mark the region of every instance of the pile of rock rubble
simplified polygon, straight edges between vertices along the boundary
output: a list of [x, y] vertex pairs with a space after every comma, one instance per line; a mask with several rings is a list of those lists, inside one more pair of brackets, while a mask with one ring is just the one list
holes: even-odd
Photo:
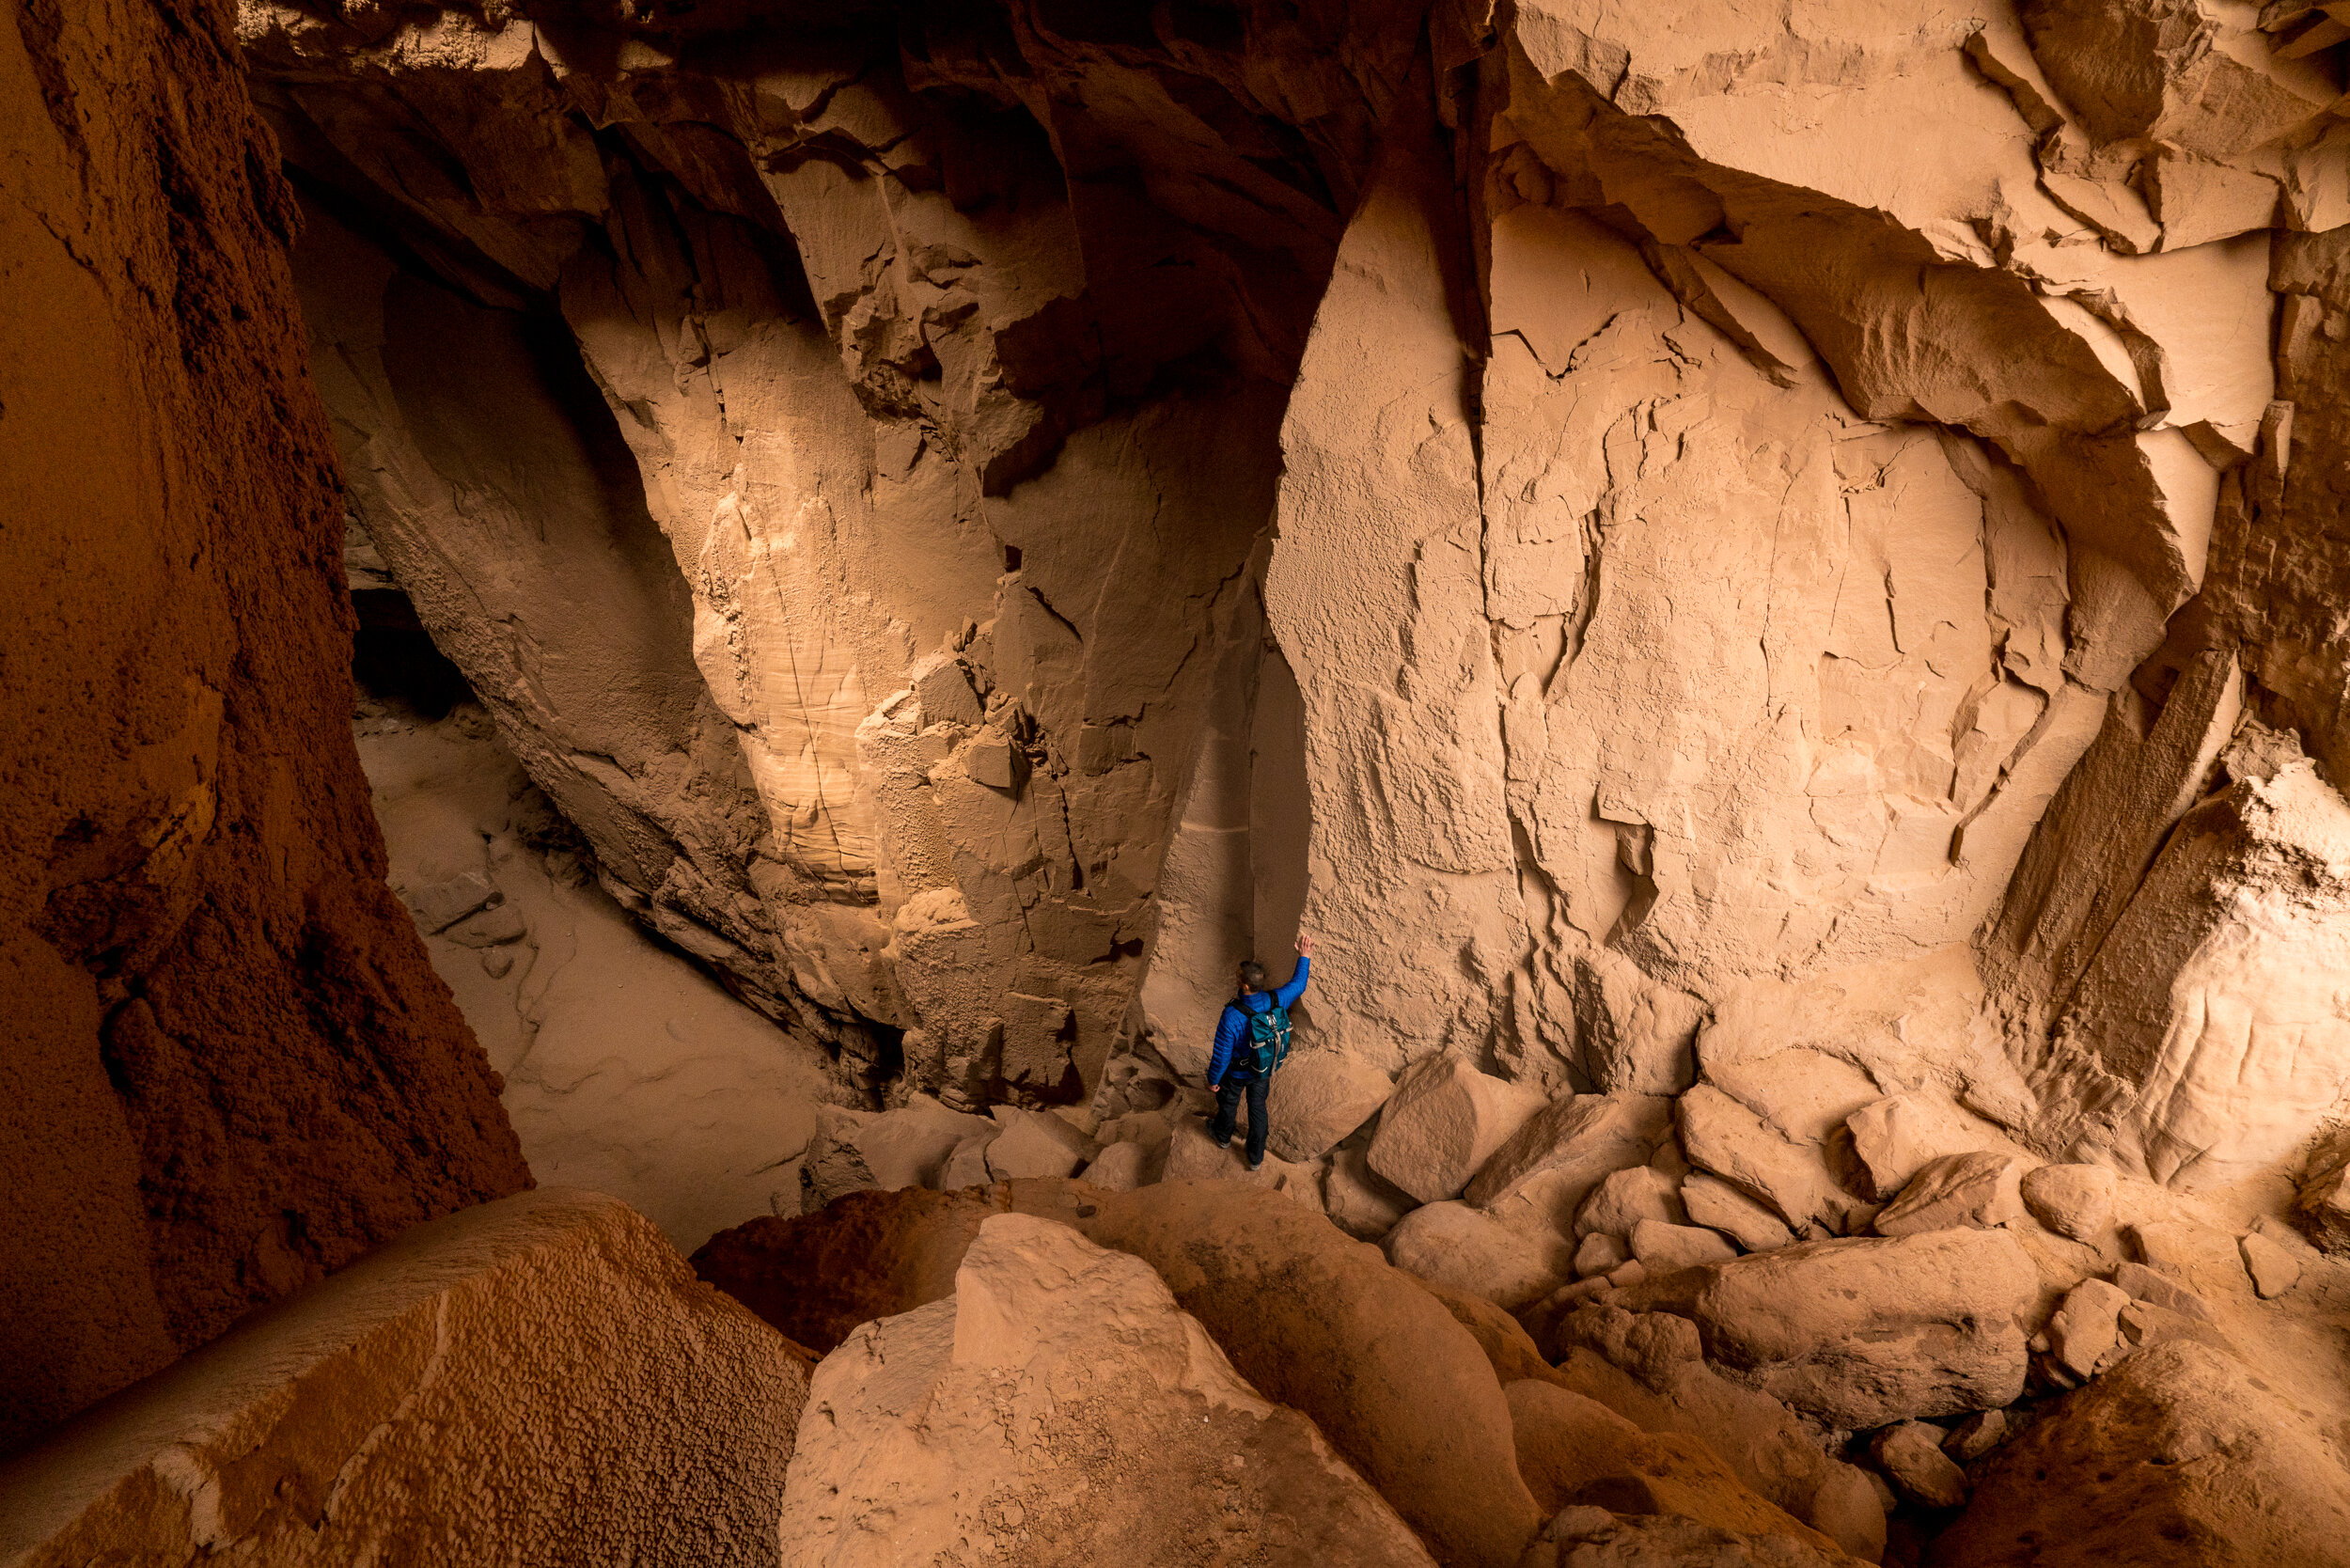
[[[2318, 1425], [2228, 1326], [2333, 1265], [2271, 1219], [2236, 1237], [2105, 1166], [2044, 1164], [1957, 1104], [1924, 1090], [1877, 1097], [1828, 1119], [1817, 1083], [1770, 1119], [1708, 1084], [1681, 1096], [1535, 1094], [1448, 1056], [1418, 1062], [1394, 1085], [1343, 1058], [1303, 1053], [1275, 1080], [1272, 1153], [1257, 1173], [1206, 1137], [1202, 1093], [1168, 1084], [1157, 1108], [955, 1111], [918, 1097], [883, 1114], [827, 1108], [803, 1170], [806, 1215], [737, 1228], [697, 1255], [701, 1273], [827, 1360], [816, 1397], [865, 1401], [918, 1307], [944, 1325], [972, 1312], [968, 1257], [1007, 1210], [1035, 1214], [1145, 1258], [1264, 1398], [1305, 1412], [1442, 1562], [1888, 1562], [2251, 1561], [2261, 1543], [2296, 1561], [2333, 1561], [2344, 1552], [2310, 1521], [2350, 1518], [2350, 1473], [2329, 1457]], [[1535, 1506], [1476, 1504], [1492, 1538], [1474, 1544], [1404, 1492], [1353, 1401], [1394, 1356], [1443, 1357], [1395, 1329], [1314, 1327], [1312, 1355], [1284, 1338], [1289, 1315], [1355, 1311], [1389, 1297], [1442, 1309], [1485, 1353], [1504, 1435], [1482, 1459]], [[1464, 1387], [1425, 1388], [1421, 1416], [1459, 1434], [1483, 1369]], [[2052, 1544], [2051, 1497], [2065, 1516], [2083, 1546]], [[1500, 1483], [1490, 1478], [1444, 1489], [1473, 1500]], [[1359, 1543], [1356, 1560], [1418, 1560]]]

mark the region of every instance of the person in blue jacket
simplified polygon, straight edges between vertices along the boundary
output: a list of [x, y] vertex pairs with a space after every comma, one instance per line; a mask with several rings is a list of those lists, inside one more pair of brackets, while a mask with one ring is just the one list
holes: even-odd
[[[1253, 1048], [1260, 1035], [1277, 1038], [1277, 1048], [1268, 1053], [1276, 1069], [1286, 1051], [1290, 1030], [1286, 1015], [1308, 984], [1313, 942], [1302, 933], [1295, 943], [1299, 956], [1290, 981], [1275, 990], [1265, 990], [1266, 969], [1253, 958], [1239, 965], [1239, 995], [1221, 1011], [1206, 1076], [1207, 1086], [1217, 1094], [1218, 1107], [1210, 1134], [1219, 1148], [1230, 1148], [1243, 1094], [1249, 1105], [1246, 1152], [1248, 1170], [1261, 1168], [1268, 1132], [1267, 1098], [1271, 1069], [1260, 1074], [1254, 1064], [1259, 1053]], [[1251, 1018], [1263, 1021], [1252, 1030]]]

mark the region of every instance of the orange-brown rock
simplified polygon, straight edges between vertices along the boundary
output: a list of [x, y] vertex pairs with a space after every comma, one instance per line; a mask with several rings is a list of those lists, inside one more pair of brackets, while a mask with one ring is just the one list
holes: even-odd
[[426, 1224], [332, 1278], [306, 1288], [79, 1420], [0, 1471], [0, 1560], [21, 1568], [61, 1568], [101, 1560], [181, 1565], [215, 1559], [276, 1565], [343, 1562], [641, 1561], [722, 1563], [771, 1560], [809, 1372], [803, 1353], [693, 1276], [650, 1223], [614, 1199], [546, 1188]]
[[528, 1183], [491, 1072], [383, 881], [383, 852], [350, 735], [352, 623], [339, 564], [343, 508], [333, 444], [307, 372], [285, 254], [298, 224], [274, 142], [251, 111], [225, 4], [21, 4], [0, 32], [0, 124], [9, 173], [0, 198], [0, 262], [10, 302], [0, 326], [0, 576], [8, 585], [0, 617], [0, 1009], [11, 1029], [0, 1091], [0, 1452], [18, 1447], [54, 1423], [414, 1224]]

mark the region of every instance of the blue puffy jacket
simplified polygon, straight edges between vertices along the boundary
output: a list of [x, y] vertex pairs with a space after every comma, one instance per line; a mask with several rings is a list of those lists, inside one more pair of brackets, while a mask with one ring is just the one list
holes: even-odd
[[1247, 1034], [1247, 1014], [1263, 1011], [1277, 1003], [1285, 1009], [1292, 1007], [1306, 989], [1309, 979], [1310, 960], [1302, 954], [1298, 959], [1291, 980], [1271, 992], [1252, 992], [1227, 1003], [1219, 1019], [1206, 1081], [1211, 1090], [1218, 1086], [1231, 1062], [1237, 1045]]

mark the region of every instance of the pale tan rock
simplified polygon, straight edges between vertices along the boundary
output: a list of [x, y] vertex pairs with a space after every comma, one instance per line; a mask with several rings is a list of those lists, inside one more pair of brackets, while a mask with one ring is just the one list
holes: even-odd
[[2120, 1337], [2119, 1313], [2131, 1299], [2127, 1292], [2101, 1280], [2089, 1279], [2073, 1288], [2044, 1329], [2053, 1357], [2077, 1381], [2086, 1381], [2112, 1357]]
[[1089, 1236], [1149, 1261], [1263, 1396], [1298, 1407], [1404, 1517], [1441, 1561], [1509, 1568], [1541, 1521], [1516, 1472], [1507, 1407], [1478, 1343], [1426, 1290], [1324, 1220], [1269, 1194], [1228, 1184], [1163, 1184], [1108, 1198], [1077, 1223]]
[[[1044, 1218], [1005, 1214], [985, 1222], [959, 1267], [953, 1297], [866, 1326], [818, 1367], [779, 1529], [782, 1563], [894, 1563], [984, 1539], [1030, 1561], [1098, 1560], [1107, 1555], [1172, 1562], [1210, 1511], [1246, 1520], [1247, 1531], [1292, 1544], [1298, 1558], [1421, 1565], [1431, 1560], [1406, 1526], [1297, 1412], [1270, 1404], [1249, 1386], [1149, 1265]], [[1107, 1456], [1130, 1481], [1105, 1509], [1085, 1472]]]
[[987, 1184], [995, 1179], [988, 1167], [987, 1151], [1000, 1134], [998, 1129], [968, 1137], [958, 1143], [941, 1165], [938, 1184], [941, 1190], [951, 1191]]
[[1546, 1296], [1574, 1277], [1574, 1247], [1569, 1239], [1544, 1227], [1518, 1229], [1455, 1200], [1415, 1208], [1395, 1224], [1381, 1244], [1394, 1266], [1512, 1309]]
[[2027, 1212], [2018, 1188], [2026, 1163], [2013, 1154], [1976, 1152], [1945, 1156], [1921, 1168], [1872, 1222], [1879, 1235], [1896, 1236], [1962, 1226], [1988, 1229], [2023, 1217]]
[[1716, 1089], [1700, 1084], [1680, 1099], [1675, 1109], [1683, 1148], [1692, 1164], [1767, 1201], [1792, 1225], [1841, 1223], [1854, 1201], [1837, 1186], [1815, 1146], [1794, 1144], [1762, 1124], [1753, 1112]]
[[2107, 1231], [2111, 1224], [2116, 1179], [2111, 1168], [2092, 1165], [2050, 1165], [2026, 1171], [2018, 1188], [2027, 1209], [2049, 1230], [2076, 1241], [2088, 1241]]
[[1687, 1217], [1679, 1195], [1679, 1183], [1644, 1164], [1614, 1172], [1594, 1187], [1574, 1216], [1574, 1231], [1578, 1238], [1597, 1233], [1629, 1238], [1634, 1227], [1645, 1219], [1680, 1224]]
[[2113, 1283], [2133, 1298], [2208, 1322], [2213, 1321], [2211, 1309], [2202, 1297], [2175, 1279], [2142, 1264], [2125, 1262], [2113, 1270]]
[[2026, 1336], [2016, 1321], [2036, 1296], [2037, 1276], [2022, 1248], [2003, 1231], [1963, 1230], [1890, 1239], [1849, 1239], [1805, 1244], [1669, 1275], [1633, 1293], [1630, 1305], [1684, 1312], [1699, 1325], [1710, 1356], [1759, 1389], [1840, 1427], [1863, 1428], [2011, 1403], [2021, 1392], [2026, 1370]]
[[1791, 1244], [1794, 1237], [1784, 1220], [1774, 1211], [1731, 1184], [1704, 1172], [1695, 1172], [1684, 1180], [1679, 1194], [1691, 1222], [1727, 1234], [1747, 1252], [1763, 1251]]
[[1415, 1064], [1399, 1081], [1369, 1147], [1371, 1168], [1417, 1200], [1431, 1203], [1457, 1197], [1494, 1152], [1541, 1107], [1542, 1102], [1531, 1091], [1481, 1073], [1457, 1057], [1438, 1056]]
[[1610, 1172], [1641, 1163], [1669, 1123], [1669, 1103], [1660, 1097], [1635, 1095], [1563, 1095], [1530, 1118], [1489, 1157], [1462, 1196], [1480, 1208], [1492, 1208], [1514, 1197], [1527, 1196], [1555, 1216], [1571, 1220], [1589, 1190]]
[[875, 1186], [886, 1190], [914, 1185], [941, 1185], [945, 1168], [956, 1149], [972, 1137], [991, 1137], [997, 1129], [987, 1118], [954, 1112], [928, 1096], [917, 1096], [905, 1105], [877, 1115], [826, 1105], [819, 1110], [819, 1132], [805, 1156], [808, 1175], [807, 1200], [818, 1208], [847, 1191]]
[[998, 1182], [1029, 1177], [1064, 1177], [1073, 1174], [1094, 1151], [1090, 1139], [1062, 1119], [1046, 1113], [998, 1105], [994, 1114], [1002, 1130], [985, 1147], [985, 1160], [990, 1176]]
[[[2308, 761], [2285, 766], [2269, 780], [2244, 779], [2183, 820], [2080, 980], [2077, 1020], [2034, 1079], [2050, 1110], [2039, 1136], [2055, 1146], [2070, 1141], [2152, 1181], [2190, 1189], [2223, 1184], [2277, 1165], [2304, 1143], [2350, 1081], [2350, 1037], [2337, 1013], [2330, 979], [2350, 957], [2335, 950], [2343, 934], [2329, 911], [2350, 894], [2328, 868], [2350, 863], [2350, 807]], [[2100, 1107], [2092, 1116], [2084, 1096], [2095, 1092]]]
[[2298, 1562], [2333, 1565], [2350, 1560], [2350, 1486], [2302, 1414], [2229, 1358], [2198, 1344], [2171, 1344], [2132, 1355], [2007, 1443], [1978, 1470], [1971, 1504], [1935, 1542], [1930, 1562], [2077, 1568], [2124, 1561], [2155, 1568]]
[[1644, 1218], [1634, 1226], [1630, 1235], [1631, 1250], [1652, 1277], [1703, 1263], [1726, 1262], [1737, 1256], [1739, 1250], [1718, 1232], [1700, 1226], [1687, 1226]]
[[2256, 1231], [2241, 1237], [2239, 1244], [2247, 1272], [2252, 1281], [2256, 1294], [2264, 1300], [2275, 1298], [2291, 1291], [2299, 1283], [2303, 1270], [2302, 1262], [2284, 1247]]
[[613, 1199], [544, 1187], [431, 1223], [281, 1303], [0, 1469], [0, 1551], [11, 1564], [191, 1560], [202, 1541], [253, 1562], [555, 1559], [568, 1554], [733, 1562], [770, 1555], [808, 1377], [805, 1354], [693, 1275], [650, 1223]]
[[2207, 1319], [2134, 1298], [2122, 1307], [2118, 1318], [2121, 1346], [2134, 1349], [2178, 1341], [2192, 1341], [2231, 1356], [2239, 1356], [2236, 1347], [2228, 1336]]
[[1295, 1052], [1277, 1073], [1268, 1090], [1269, 1152], [1291, 1162], [1309, 1162], [1321, 1158], [1376, 1114], [1393, 1090], [1386, 1075], [1358, 1059], [1326, 1050]]
[[2001, 1150], [2023, 1152], [1994, 1126], [1932, 1091], [1915, 1091], [1888, 1097], [1853, 1114], [1849, 1121], [1855, 1151], [1875, 1194], [1887, 1200], [1899, 1193], [1927, 1164], [1939, 1159], [1974, 1151]]
[[1941, 1430], [1919, 1421], [1904, 1421], [1879, 1431], [1871, 1440], [1871, 1457], [1905, 1498], [1932, 1509], [1955, 1509], [1966, 1503], [1968, 1488], [1965, 1474], [1943, 1450]]

